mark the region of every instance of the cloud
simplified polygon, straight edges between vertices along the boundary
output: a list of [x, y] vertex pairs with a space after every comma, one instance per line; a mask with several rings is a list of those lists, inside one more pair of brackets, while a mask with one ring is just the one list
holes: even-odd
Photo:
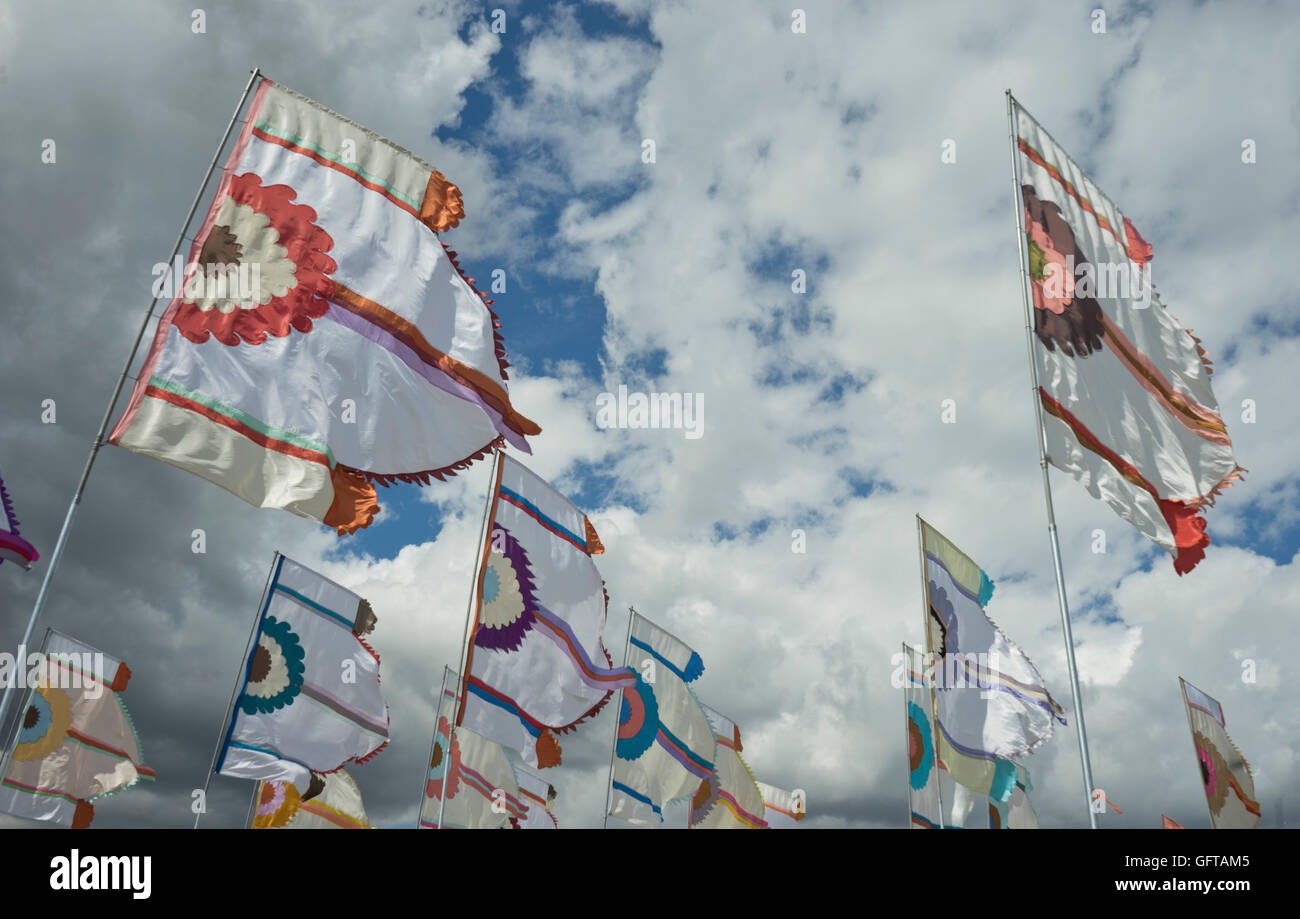
[[[1220, 699], [1266, 807], [1297, 794], [1297, 717], [1284, 692], [1300, 576], [1296, 558], [1296, 298], [1288, 282], [1298, 191], [1294, 106], [1296, 76], [1273, 49], [1295, 45], [1297, 25], [1265, 10], [1123, 7], [1098, 36], [1078, 9], [949, 4], [931, 11], [807, 4], [808, 34], [792, 34], [787, 12], [688, 4], [617, 3], [617, 25], [561, 7], [492, 36], [469, 6], [406, 7], [341, 34], [348, 8], [314, 3], [246, 22], [220, 6], [209, 12], [209, 38], [139, 7], [63, 15], [11, 12], [9, 87], [19, 100], [0, 145], [17, 168], [0, 175], [8, 243], [0, 252], [2, 465], [34, 542], [48, 552], [150, 279], [233, 94], [251, 64], [429, 157], [465, 189], [470, 217], [448, 240], [473, 257], [506, 255], [534, 271], [524, 310], [551, 317], [575, 285], [599, 303], [600, 362], [578, 366], [508, 332], [516, 401], [545, 428], [530, 464], [584, 504], [609, 549], [599, 562], [612, 598], [606, 642], [617, 656], [629, 605], [697, 647], [706, 664], [699, 695], [742, 725], [747, 760], [762, 781], [807, 791], [809, 826], [901, 826], [904, 750], [891, 655], [921, 635], [914, 515], [929, 519], [998, 580], [990, 614], [1037, 664], [1059, 702], [1070, 700], [1036, 453], [1016, 259], [1004, 94], [1007, 86], [1120, 203], [1155, 247], [1154, 277], [1173, 313], [1204, 338], [1216, 361], [1214, 383], [1248, 477], [1208, 513], [1214, 545], [1189, 577], [1070, 480], [1054, 475], [1054, 496], [1096, 782], [1125, 810], [1106, 825], [1152, 828], [1163, 811], [1189, 826], [1207, 825], [1177, 688], [1179, 674]], [[127, 698], [160, 782], [102, 802], [103, 824], [184, 825], [211, 750], [272, 548], [276, 546], [372, 599], [394, 729], [393, 747], [355, 773], [376, 821], [411, 823], [442, 666], [456, 661], [487, 474], [483, 463], [439, 489], [388, 493], [406, 547], [382, 557], [285, 514], [257, 511], [176, 470], [110, 449], [102, 453], [50, 603], [49, 621], [128, 660], [137, 673]], [[563, 826], [600, 825], [613, 723], [609, 710], [564, 743], [566, 765], [554, 776]], [[679, 430], [598, 430], [594, 397], [618, 388], [705, 394], [705, 437], [688, 441]], [[1084, 818], [1073, 721], [1030, 760], [1042, 824], [1079, 827]], [[36, 582], [0, 568], [5, 629], [16, 636]], [[214, 779], [212, 825], [237, 824], [247, 807], [248, 783]], [[157, 52], [129, 59], [110, 85], [92, 51], [108, 40]], [[59, 139], [58, 167], [40, 167], [40, 139]], [[59, 424], [39, 424], [43, 398], [57, 399]], [[1260, 142], [1257, 165], [1239, 159], [1244, 136]], [[194, 527], [207, 529], [208, 555], [189, 552]], [[37, 48], [59, 79], [38, 80]], [[440, 530], [417, 530], [432, 501]], [[656, 140], [656, 162], [641, 162], [642, 139]], [[1238, 420], [1246, 398], [1258, 403], [1255, 423]], [[956, 424], [941, 420], [942, 400], [955, 400]], [[947, 139], [956, 141], [956, 164], [939, 160]], [[791, 288], [795, 268], [807, 273], [806, 293]], [[471, 104], [491, 105], [480, 128]]]

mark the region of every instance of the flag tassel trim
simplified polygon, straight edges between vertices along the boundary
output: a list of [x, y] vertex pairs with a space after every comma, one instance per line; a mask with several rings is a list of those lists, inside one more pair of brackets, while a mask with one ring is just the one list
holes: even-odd
[[440, 240], [450, 262], [460, 278], [483, 303], [491, 318], [493, 331], [494, 349], [503, 380], [509, 380], [508, 369], [511, 365], [509, 361], [504, 338], [501, 332], [501, 322], [499, 316], [492, 308], [495, 300], [489, 298], [475, 286], [474, 279], [466, 275], [460, 266], [457, 253], [446, 243]]
[[442, 481], [469, 467], [495, 450], [505, 448], [505, 437], [500, 436], [463, 459], [440, 468], [415, 472], [399, 473], [380, 473], [363, 470], [340, 463], [337, 467], [374, 484], [385, 487], [398, 483], [413, 483], [425, 486], [430, 485], [433, 480]]

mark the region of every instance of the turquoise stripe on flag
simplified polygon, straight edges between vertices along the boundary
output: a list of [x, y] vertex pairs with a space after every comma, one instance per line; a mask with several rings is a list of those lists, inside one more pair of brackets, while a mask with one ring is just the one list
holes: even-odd
[[348, 619], [312, 600], [292, 589], [277, 583], [275, 590], [287, 595], [313, 610], [344, 625], [351, 631], [355, 625], [355, 619]]

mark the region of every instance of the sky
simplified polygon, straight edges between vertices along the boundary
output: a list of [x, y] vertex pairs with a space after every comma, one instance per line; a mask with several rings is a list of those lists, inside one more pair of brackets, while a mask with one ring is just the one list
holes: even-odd
[[[205, 3], [201, 32], [189, 9], [125, 0], [0, 6], [0, 467], [27, 537], [48, 559], [113, 385], [149, 301], [153, 265], [164, 260], [252, 67], [416, 152], [462, 188], [467, 218], [444, 236], [482, 287], [501, 269], [507, 289], [495, 296], [511, 361], [511, 401], [544, 428], [527, 463], [586, 510], [608, 550], [598, 561], [611, 598], [605, 644], [620, 655], [629, 605], [693, 645], [706, 663], [697, 694], [742, 727], [746, 760], [761, 781], [806, 793], [809, 828], [906, 826], [904, 702], [890, 680], [900, 643], [923, 641], [915, 517], [919, 513], [973, 557], [998, 584], [988, 614], [1032, 659], [1072, 718], [1030, 397], [1004, 93], [1008, 87], [1154, 245], [1153, 277], [1170, 312], [1202, 339], [1214, 362], [1213, 386], [1246, 476], [1208, 512], [1212, 547], [1190, 576], [1065, 475], [1051, 475], [1095, 782], [1121, 810], [1101, 815], [1104, 828], [1156, 828], [1163, 813], [1192, 828], [1210, 825], [1177, 682], [1180, 675], [1221, 701], [1229, 733], [1251, 763], [1266, 828], [1300, 813], [1300, 710], [1286, 698], [1300, 597], [1299, 299], [1289, 282], [1300, 221], [1300, 79], [1292, 63], [1300, 19], [1287, 4], [1111, 3], [1099, 34], [1091, 3], [802, 3], [806, 31], [795, 31], [789, 4], [614, 0], [602, 3], [335, 2]], [[443, 667], [458, 658], [490, 464], [482, 461], [444, 484], [388, 488], [377, 523], [351, 538], [280, 511], [258, 510], [175, 468], [108, 446], [100, 453], [41, 621], [128, 661], [134, 673], [125, 697], [157, 780], [96, 803], [97, 827], [191, 825], [273, 552], [279, 550], [365, 596], [373, 605], [393, 742], [378, 758], [352, 770], [375, 825], [412, 826], [417, 814]], [[614, 707], [564, 740], [555, 812], [564, 827], [602, 824]], [[1073, 726], [1027, 760], [1043, 827], [1087, 825]], [[700, 437], [676, 429], [599, 429], [596, 399], [619, 388], [703, 396]], [[0, 565], [0, 648], [17, 648], [46, 560], [29, 572]], [[205, 826], [241, 825], [254, 783], [213, 777]]]

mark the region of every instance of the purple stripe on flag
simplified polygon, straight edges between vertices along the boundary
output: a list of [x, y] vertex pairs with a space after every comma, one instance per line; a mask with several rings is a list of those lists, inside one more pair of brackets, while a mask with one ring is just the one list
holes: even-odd
[[974, 748], [964, 746], [955, 740], [944, 727], [942, 722], [937, 722], [940, 730], [950, 745], [960, 753], [970, 757], [993, 761], [998, 758], [995, 754]]
[[612, 669], [595, 665], [566, 622], [539, 604], [534, 611], [542, 632], [553, 640], [573, 662], [582, 680], [593, 688], [606, 691], [635, 686], [637, 678], [635, 672], [626, 667]]
[[385, 330], [350, 311], [331, 303], [329, 310], [324, 317], [364, 337], [393, 354], [432, 385], [450, 394], [479, 406], [492, 420], [494, 427], [513, 445], [525, 452], [532, 453], [524, 437], [504, 423], [499, 412], [490, 407], [475, 390], [459, 383], [444, 373], [425, 362], [416, 351]]
[[303, 682], [301, 693], [320, 703], [334, 712], [368, 730], [388, 739], [388, 724], [381, 724], [367, 716], [347, 706], [341, 701], [324, 690], [309, 683]]
[[659, 746], [671, 755], [687, 771], [701, 778], [706, 778], [712, 770], [701, 766], [682, 753], [676, 746], [666, 739], [661, 728], [655, 739]]

